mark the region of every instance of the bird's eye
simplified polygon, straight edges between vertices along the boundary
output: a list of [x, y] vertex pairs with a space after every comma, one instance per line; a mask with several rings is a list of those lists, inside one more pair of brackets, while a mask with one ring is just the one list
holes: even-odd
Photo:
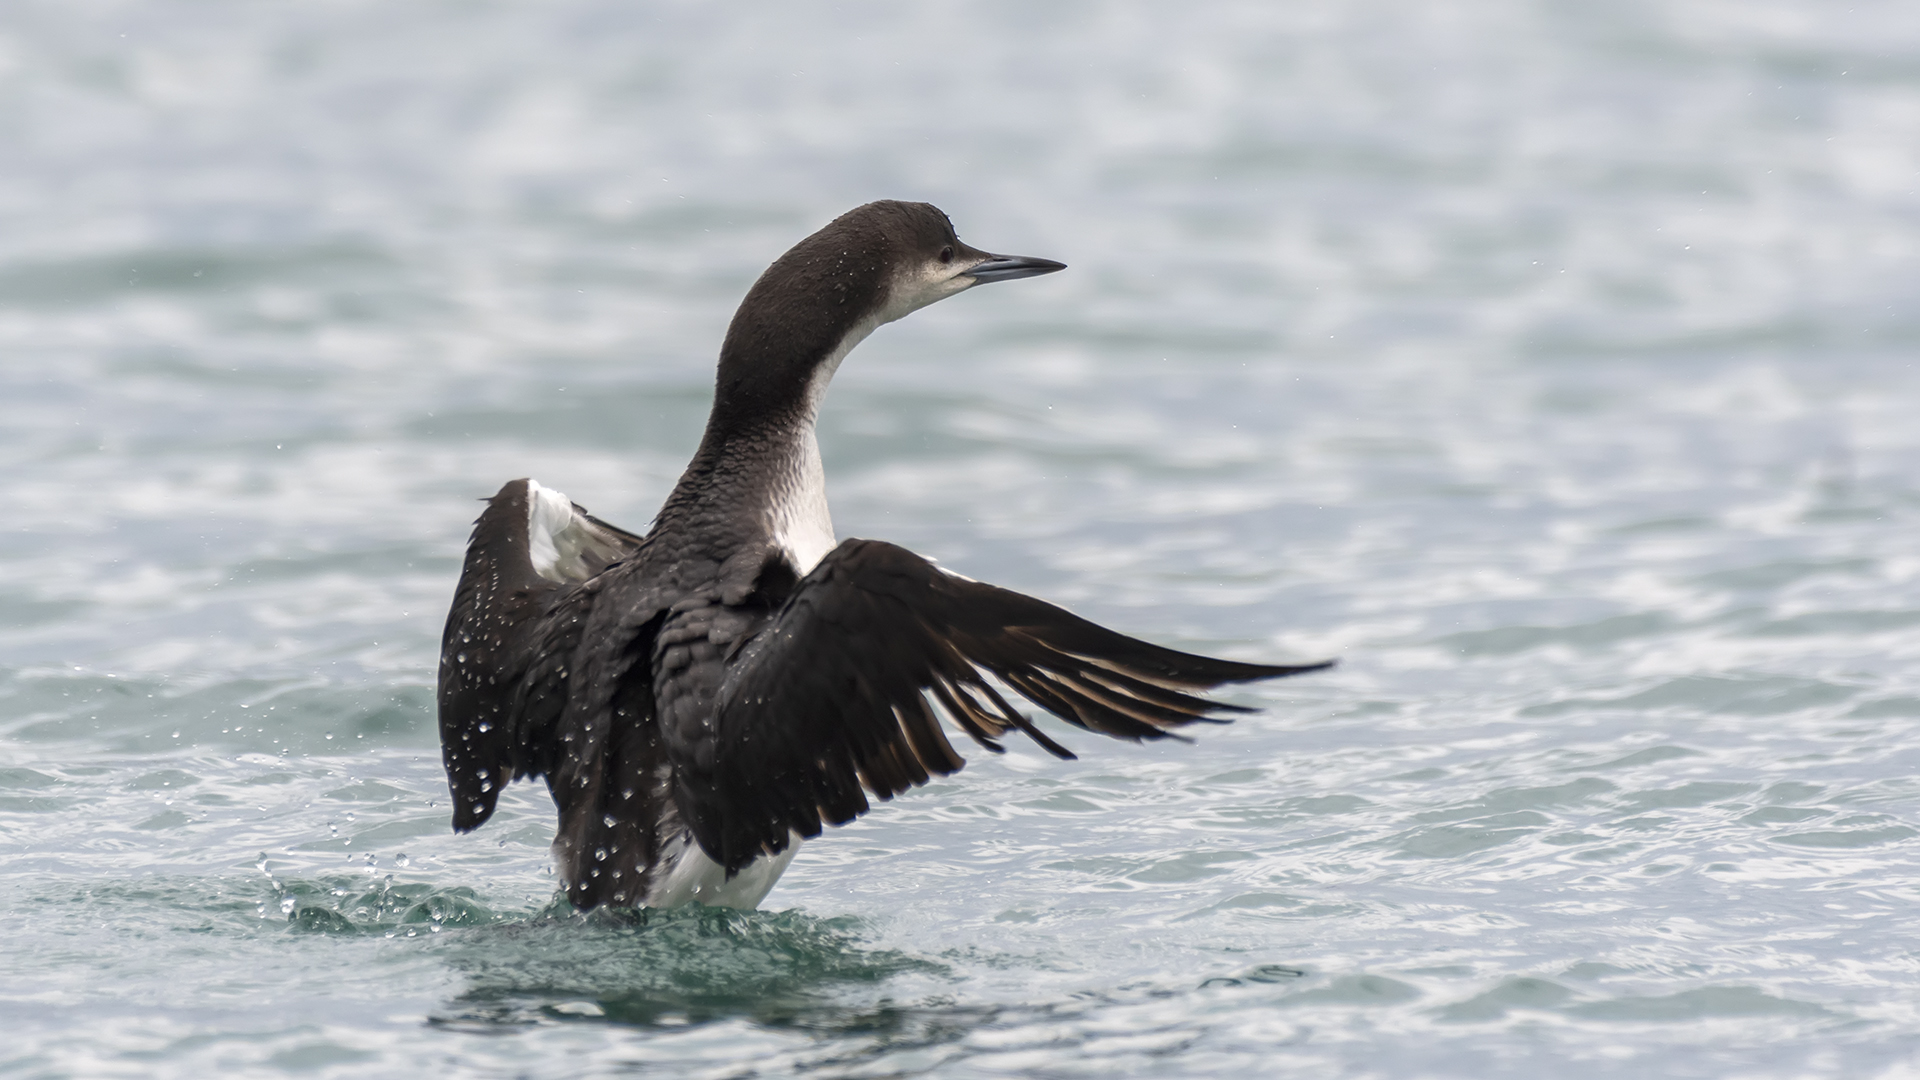
[[954, 250], [952, 245], [944, 246], [939, 255], [940, 262], [944, 264], [950, 263], [954, 256]]

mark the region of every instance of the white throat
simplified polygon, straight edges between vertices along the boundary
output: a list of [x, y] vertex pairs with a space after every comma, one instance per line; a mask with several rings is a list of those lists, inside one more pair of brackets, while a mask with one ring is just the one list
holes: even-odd
[[810, 423], [800, 435], [788, 461], [788, 467], [776, 481], [767, 526], [775, 542], [784, 549], [798, 574], [803, 576], [812, 570], [837, 544], [827, 503], [823, 468], [816, 438]]
[[826, 499], [824, 473], [815, 432], [815, 422], [829, 384], [846, 355], [882, 325], [897, 320], [918, 309], [971, 287], [974, 281], [935, 264], [894, 282], [886, 305], [850, 329], [833, 351], [815, 368], [803, 404], [803, 424], [792, 453], [789, 468], [776, 487], [768, 527], [776, 540], [786, 551], [801, 577], [811, 571], [837, 544]]
[[777, 479], [767, 525], [776, 543], [784, 549], [799, 575], [808, 574], [837, 544], [826, 496], [824, 471], [815, 431], [815, 422], [829, 383], [846, 355], [886, 320], [877, 316], [859, 322], [815, 369], [806, 392], [801, 426], [790, 452], [786, 471]]

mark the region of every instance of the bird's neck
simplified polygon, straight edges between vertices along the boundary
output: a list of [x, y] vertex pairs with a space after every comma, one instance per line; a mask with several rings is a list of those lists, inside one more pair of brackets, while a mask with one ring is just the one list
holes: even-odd
[[825, 492], [824, 472], [815, 431], [816, 418], [828, 386], [842, 359], [879, 324], [877, 320], [858, 323], [823, 353], [816, 352], [813, 359], [793, 356], [745, 355], [723, 348], [714, 404], [700, 446], [662, 510], [656, 526], [705, 533], [722, 531], [732, 544], [767, 538], [787, 550], [799, 573], [805, 574], [835, 543]]

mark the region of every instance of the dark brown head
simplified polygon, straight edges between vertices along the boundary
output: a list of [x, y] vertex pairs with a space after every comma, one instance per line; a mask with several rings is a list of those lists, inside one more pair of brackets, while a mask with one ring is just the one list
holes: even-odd
[[714, 420], [779, 422], [797, 408], [810, 416], [841, 357], [878, 326], [981, 283], [1039, 275], [1063, 269], [1064, 264], [1043, 259], [994, 255], [960, 242], [944, 212], [929, 204], [886, 200], [866, 204], [844, 214], [794, 246], [767, 269], [749, 291], [732, 320], [721, 351]]

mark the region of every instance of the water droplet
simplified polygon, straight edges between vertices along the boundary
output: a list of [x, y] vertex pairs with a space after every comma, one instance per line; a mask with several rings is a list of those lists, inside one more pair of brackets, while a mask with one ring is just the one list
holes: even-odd
[[491, 724], [487, 722], [482, 722], [477, 725], [478, 732], [484, 733], [491, 731]]
[[604, 848], [595, 849], [594, 856], [597, 861], [605, 861], [608, 857], [608, 851]]
[[410, 859], [404, 852], [396, 854], [395, 859], [396, 865], [401, 868], [406, 868], [410, 866]]
[[617, 819], [611, 815], [606, 815], [602, 818], [604, 827], [613, 828], [618, 824]]
[[291, 895], [287, 895], [282, 898], [279, 906], [282, 913], [285, 915], [291, 916], [297, 905], [296, 899]]

